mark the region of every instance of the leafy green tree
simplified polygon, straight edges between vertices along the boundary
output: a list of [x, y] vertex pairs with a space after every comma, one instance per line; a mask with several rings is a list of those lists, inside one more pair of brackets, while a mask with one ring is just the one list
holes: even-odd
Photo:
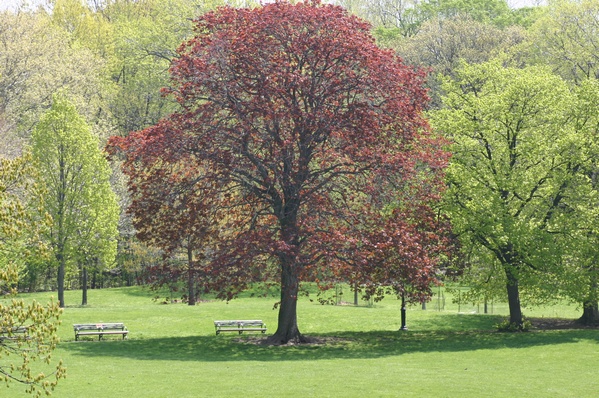
[[[16, 381], [25, 384], [28, 392], [38, 395], [52, 391], [60, 378], [64, 377], [66, 371], [60, 362], [56, 365], [52, 381], [43, 371], [51, 362], [51, 355], [58, 341], [56, 333], [61, 311], [56, 303], [51, 302], [44, 306], [37, 302], [26, 303], [22, 300], [14, 299], [0, 303], [0, 378], [8, 387], [10, 382]], [[43, 200], [43, 193], [35, 183], [34, 174], [30, 156], [26, 155], [12, 160], [0, 158], [0, 296], [13, 296], [24, 263], [30, 258], [43, 256], [44, 246], [40, 238], [40, 234], [50, 221], [39, 207]]]
[[118, 204], [109, 182], [111, 170], [99, 147], [99, 139], [92, 134], [91, 129], [69, 101], [60, 96], [55, 96], [51, 109], [44, 115], [34, 130], [32, 137], [32, 154], [39, 165], [41, 178], [47, 187], [48, 193], [45, 207], [48, 213], [52, 215], [54, 223], [46, 237], [52, 248], [55, 264], [58, 269], [58, 294], [60, 307], [64, 307], [64, 284], [67, 267], [77, 261], [78, 257], [84, 252], [86, 262], [91, 258], [99, 258], [103, 264], [113, 263], [116, 252], [117, 227], [119, 214]]
[[599, 312], [597, 286], [598, 282], [597, 230], [590, 220], [594, 219], [599, 204], [596, 199], [598, 192], [597, 178], [599, 171], [597, 159], [598, 149], [596, 145], [598, 127], [597, 112], [599, 105], [599, 67], [597, 50], [599, 46], [599, 0], [557, 0], [550, 2], [542, 16], [531, 28], [530, 40], [526, 48], [529, 62], [544, 65], [548, 65], [565, 79], [577, 86], [578, 102], [572, 105], [574, 112], [573, 118], [579, 129], [583, 130], [582, 139], [585, 144], [585, 153], [580, 160], [580, 172], [585, 179], [569, 197], [577, 201], [569, 205], [573, 212], [569, 215], [572, 239], [563, 244], [568, 248], [568, 253], [564, 260], [564, 266], [568, 273], [567, 277], [562, 278], [564, 294], [582, 304], [583, 312], [580, 322], [587, 324], [599, 324]]
[[565, 234], [556, 243], [563, 247], [563, 258], [564, 276], [560, 278], [561, 294], [582, 305], [583, 313], [578, 322], [585, 324], [599, 325], [599, 249], [599, 230], [595, 222], [599, 208], [599, 165], [597, 161], [599, 154], [598, 140], [599, 136], [599, 116], [596, 111], [599, 107], [599, 80], [593, 79], [588, 79], [581, 82], [574, 90], [577, 95], [577, 101], [571, 104], [573, 111], [572, 121], [580, 132], [580, 138], [583, 149], [580, 155], [578, 170], [579, 178], [571, 187], [564, 200], [564, 210], [568, 216], [563, 218]]
[[521, 307], [520, 287], [536, 289], [535, 298], [550, 297], [558, 285], [557, 279], [549, 276], [555, 274], [561, 256], [553, 251], [552, 232], [561, 225], [560, 207], [575, 172], [573, 168], [578, 162], [580, 141], [575, 128], [568, 122], [569, 108], [574, 98], [562, 79], [542, 68], [532, 67], [521, 69], [502, 66], [499, 60], [477, 65], [463, 65], [456, 73], [454, 79], [445, 79], [443, 87], [447, 94], [443, 97], [444, 109], [431, 113], [433, 124], [451, 140], [453, 156], [447, 175], [449, 187], [446, 198], [452, 221], [465, 246], [474, 245], [494, 256], [504, 273], [511, 323], [521, 328], [524, 324]]

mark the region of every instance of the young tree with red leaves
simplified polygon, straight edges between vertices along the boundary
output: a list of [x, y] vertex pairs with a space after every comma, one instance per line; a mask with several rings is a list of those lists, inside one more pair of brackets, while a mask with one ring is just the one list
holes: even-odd
[[[175, 280], [185, 279], [187, 283], [187, 301], [189, 305], [196, 305], [196, 283], [203, 273], [203, 267], [215, 235], [218, 231], [218, 219], [222, 217], [215, 202], [216, 187], [212, 186], [214, 179], [207, 179], [202, 165], [189, 153], [170, 153], [170, 148], [176, 148], [176, 143], [168, 143], [162, 139], [167, 128], [167, 123], [161, 123], [139, 133], [130, 135], [127, 140], [119, 143], [121, 149], [130, 156], [122, 168], [129, 177], [129, 188], [132, 202], [128, 210], [133, 216], [133, 224], [136, 229], [138, 238], [153, 247], [161, 249], [164, 253], [164, 262], [159, 266], [150, 267], [148, 271], [153, 284], [160, 286]], [[173, 259], [181, 249], [185, 252], [185, 267]], [[150, 150], [153, 146], [159, 150]]]
[[[250, 281], [272, 278], [276, 271], [282, 284], [277, 331], [268, 339], [274, 344], [305, 341], [298, 328], [296, 308], [300, 280], [320, 280], [334, 274], [365, 280], [368, 267], [390, 267], [416, 276], [433, 272], [428, 266], [420, 267], [423, 251], [413, 250], [410, 259], [394, 255], [391, 245], [421, 246], [419, 234], [438, 236], [426, 220], [435, 220], [431, 206], [438, 198], [442, 172], [448, 158], [420, 113], [427, 100], [422, 74], [403, 64], [395, 54], [377, 47], [367, 24], [338, 7], [314, 1], [292, 4], [280, 1], [251, 9], [220, 8], [197, 19], [196, 36], [182, 45], [171, 69], [174, 88], [168, 90], [178, 101], [182, 109], [154, 128], [122, 138], [113, 138], [110, 145], [124, 149], [129, 166], [150, 153], [163, 159], [184, 159], [190, 171], [194, 165], [203, 172], [202, 179], [220, 188], [218, 194], [211, 194], [228, 213], [222, 220], [220, 242], [210, 262], [210, 283], [225, 298], [231, 298]], [[146, 169], [131, 166], [126, 172], [134, 176]], [[403, 220], [405, 229], [395, 229], [399, 220]]]

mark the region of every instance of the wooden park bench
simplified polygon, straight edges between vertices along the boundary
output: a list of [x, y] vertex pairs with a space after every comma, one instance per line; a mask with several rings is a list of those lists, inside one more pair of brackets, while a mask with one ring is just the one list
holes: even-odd
[[259, 331], [264, 334], [267, 330], [266, 325], [262, 320], [218, 320], [214, 322], [216, 331], [216, 335], [222, 332], [237, 332], [241, 335], [243, 332], [254, 331]]
[[28, 339], [27, 333], [28, 329], [29, 328], [22, 326], [19, 327], [14, 327], [9, 329], [11, 330], [4, 329], [0, 329], [0, 342], [4, 340], [16, 340], [23, 336], [22, 338]]
[[98, 335], [100, 341], [104, 335], [122, 335], [123, 339], [127, 338], [128, 331], [123, 323], [98, 323], [96, 324], [73, 324], [75, 335], [76, 342], [80, 336]]

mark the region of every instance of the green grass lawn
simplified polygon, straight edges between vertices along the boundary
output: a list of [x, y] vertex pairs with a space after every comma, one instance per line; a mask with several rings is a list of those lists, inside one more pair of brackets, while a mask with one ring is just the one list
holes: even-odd
[[[323, 306], [304, 297], [298, 305], [299, 329], [306, 335], [326, 338], [330, 342], [324, 345], [268, 347], [240, 341], [237, 334], [215, 335], [213, 321], [217, 319], [263, 319], [272, 333], [276, 327], [277, 311], [273, 310], [274, 298], [243, 298], [230, 302], [208, 301], [192, 307], [182, 304], [161, 304], [151, 300], [155, 293], [136, 287], [89, 291], [89, 307], [74, 306], [80, 299], [80, 291], [71, 291], [66, 294], [67, 304], [59, 331], [61, 342], [54, 356], [63, 359], [69, 376], [58, 385], [53, 397], [236, 397], [585, 397], [596, 396], [599, 386], [597, 371], [599, 367], [599, 330], [532, 331], [528, 333], [506, 334], [494, 332], [493, 325], [506, 316], [505, 306], [494, 304], [493, 315], [469, 314], [477, 307], [459, 305], [467, 313], [458, 313], [458, 306], [447, 300], [444, 311], [415, 307], [408, 310], [408, 331], [399, 332], [400, 306], [398, 300], [386, 299], [371, 306]], [[94, 340], [75, 342], [72, 323], [124, 322], [130, 332], [127, 341], [112, 336], [101, 342]], [[574, 307], [560, 306], [525, 311], [526, 315], [575, 318], [579, 314]], [[8, 391], [0, 385], [0, 396], [25, 396], [22, 386], [13, 384]], [[46, 301], [50, 298], [49, 292], [24, 296]]]

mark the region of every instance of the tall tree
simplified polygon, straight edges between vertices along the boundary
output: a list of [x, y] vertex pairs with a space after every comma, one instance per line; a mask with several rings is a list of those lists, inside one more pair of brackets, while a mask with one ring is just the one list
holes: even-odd
[[504, 273], [510, 312], [510, 322], [520, 328], [523, 324], [520, 297], [520, 287], [532, 287], [552, 294], [557, 286], [551, 284], [552, 269], [561, 256], [552, 252], [551, 233], [555, 227], [561, 205], [578, 163], [580, 140], [569, 121], [569, 106], [574, 100], [565, 82], [543, 68], [516, 69], [502, 66], [500, 61], [496, 60], [478, 65], [464, 65], [453, 78], [445, 81], [444, 109], [432, 113], [435, 127], [443, 131], [452, 142], [453, 157], [447, 175], [449, 186], [447, 201], [454, 226], [466, 245], [472, 244], [483, 248], [494, 256], [500, 264]]
[[548, 66], [565, 79], [575, 85], [578, 96], [577, 104], [572, 104], [575, 123], [583, 133], [581, 138], [585, 144], [585, 153], [580, 160], [581, 166], [579, 171], [585, 179], [569, 197], [576, 198], [577, 202], [570, 205], [571, 233], [575, 238], [567, 242], [568, 253], [565, 261], [568, 271], [568, 277], [562, 279], [565, 289], [564, 294], [582, 304], [583, 314], [579, 321], [590, 324], [599, 324], [599, 312], [597, 286], [597, 231], [590, 221], [594, 216], [597, 207], [596, 196], [598, 188], [597, 177], [599, 171], [596, 142], [597, 132], [597, 120], [599, 68], [599, 0], [559, 0], [550, 2], [542, 16], [530, 29], [530, 40], [526, 48], [529, 62]]
[[[369, 248], [376, 247], [376, 242], [358, 242], [361, 217], [381, 218], [381, 212], [394, 203], [399, 210], [427, 205], [439, 190], [438, 182], [446, 157], [431, 134], [421, 112], [426, 100], [421, 74], [406, 66], [391, 52], [377, 48], [366, 23], [347, 14], [342, 8], [313, 1], [292, 4], [282, 1], [251, 9], [222, 8], [198, 18], [195, 37], [184, 44], [171, 70], [175, 86], [172, 92], [182, 109], [164, 122], [165, 128], [152, 128], [124, 139], [113, 138], [111, 145], [124, 147], [128, 162], [135, 162], [139, 152], [154, 152], [166, 157], [196, 159], [206, 172], [205, 177], [222, 188], [220, 206], [228, 206], [227, 231], [211, 264], [211, 280], [224, 297], [233, 295], [250, 281], [279, 274], [281, 291], [277, 331], [268, 339], [274, 344], [304, 340], [297, 323], [297, 301], [300, 281], [307, 279], [316, 280], [335, 271], [348, 273], [363, 265]], [[424, 198], [417, 190], [401, 189], [414, 179], [429, 188]], [[398, 210], [388, 216], [401, 217], [404, 213]], [[356, 255], [364, 261], [351, 261]], [[138, 145], [127, 145], [139, 138]]]
[[563, 77], [577, 83], [589, 78], [599, 79], [599, 0], [559, 0], [550, 2], [543, 16], [531, 28], [531, 41], [530, 45], [532, 58], [541, 64], [549, 64]]
[[[52, 391], [60, 378], [64, 377], [65, 370], [59, 361], [53, 374], [54, 380], [49, 380], [49, 375], [44, 374], [44, 367], [51, 363], [51, 355], [58, 341], [57, 332], [61, 310], [56, 303], [52, 302], [45, 305], [37, 302], [27, 303], [14, 297], [0, 304], [0, 379], [7, 384], [14, 381], [26, 384], [28, 392], [40, 394]], [[13, 295], [24, 264], [32, 258], [43, 256], [45, 251], [40, 234], [50, 221], [39, 207], [43, 200], [43, 192], [35, 182], [35, 169], [32, 165], [29, 155], [10, 160], [0, 157], [0, 295], [4, 297]]]
[[569, 232], [556, 243], [562, 245], [564, 254], [563, 259], [565, 274], [560, 280], [561, 294], [581, 304], [583, 313], [578, 322], [584, 324], [599, 325], [599, 252], [597, 248], [599, 241], [599, 232], [594, 221], [599, 207], [598, 197], [599, 191], [599, 166], [597, 159], [599, 152], [597, 141], [599, 130], [599, 117], [596, 112], [599, 107], [599, 80], [592, 78], [580, 82], [574, 90], [577, 96], [577, 102], [570, 104], [573, 112], [572, 122], [580, 132], [580, 139], [583, 149], [578, 160], [578, 178], [575, 184], [571, 184], [571, 188], [565, 198], [563, 207], [567, 216], [563, 217], [564, 229]]
[[58, 269], [58, 295], [60, 307], [64, 307], [64, 285], [67, 266], [72, 263], [80, 251], [87, 248], [107, 264], [114, 260], [119, 212], [117, 201], [109, 182], [111, 170], [99, 147], [99, 141], [85, 121], [77, 112], [74, 106], [62, 96], [56, 95], [51, 108], [36, 126], [32, 135], [32, 153], [39, 166], [41, 178], [47, 187], [48, 193], [45, 208], [54, 220], [53, 226], [47, 234], [47, 238], [52, 248], [55, 263]]

